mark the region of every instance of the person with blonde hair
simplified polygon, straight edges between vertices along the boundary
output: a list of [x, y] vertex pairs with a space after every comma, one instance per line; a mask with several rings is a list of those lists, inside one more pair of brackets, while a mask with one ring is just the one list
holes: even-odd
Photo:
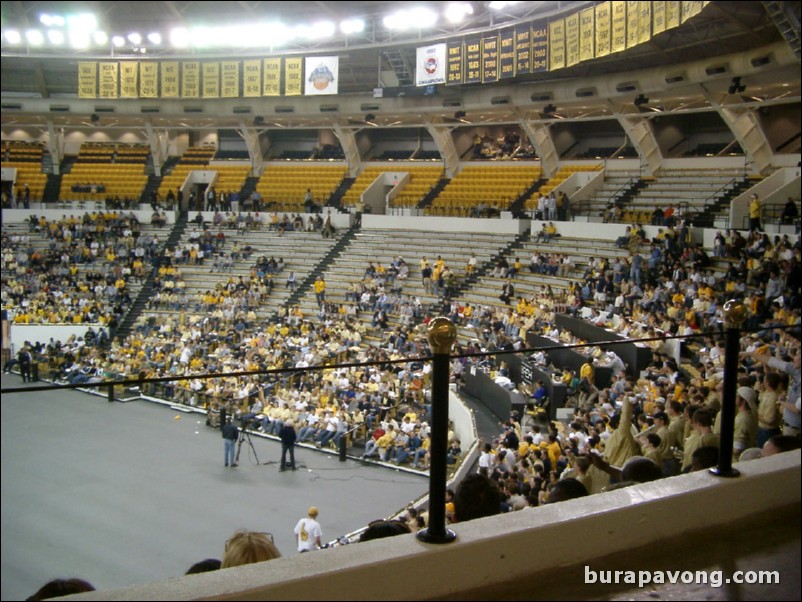
[[224, 554], [220, 568], [227, 568], [266, 561], [281, 557], [281, 554], [273, 542], [272, 534], [268, 533], [239, 530], [226, 542]]

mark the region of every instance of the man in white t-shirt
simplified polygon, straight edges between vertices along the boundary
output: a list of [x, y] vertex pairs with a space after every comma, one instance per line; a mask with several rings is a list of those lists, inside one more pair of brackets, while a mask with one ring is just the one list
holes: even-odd
[[317, 507], [313, 506], [309, 508], [307, 517], [300, 519], [294, 530], [295, 537], [297, 548], [299, 552], [306, 552], [319, 549], [321, 546], [321, 540], [322, 534], [320, 525], [316, 519], [318, 515], [318, 511]]

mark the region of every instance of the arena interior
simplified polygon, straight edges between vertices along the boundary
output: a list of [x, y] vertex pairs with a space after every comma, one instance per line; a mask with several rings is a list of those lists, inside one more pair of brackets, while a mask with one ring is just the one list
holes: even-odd
[[[798, 599], [800, 550], [800, 2], [612, 1], [548, 2], [3, 2], [0, 107], [2, 178], [2, 600], [23, 599], [53, 578], [84, 578], [48, 595], [83, 592], [80, 599]], [[440, 316], [454, 324], [447, 399], [438, 399], [434, 413], [448, 409], [447, 451], [434, 454], [431, 325]], [[448, 482], [446, 517], [454, 543], [426, 544], [414, 532], [428, 532], [430, 471], [444, 464]], [[244, 567], [230, 559], [236, 529], [252, 530], [282, 557]], [[322, 524], [321, 550], [306, 555], [293, 527], [307, 513]], [[236, 467], [221, 459], [221, 430], [230, 418], [239, 428]], [[203, 557], [222, 559], [224, 570], [181, 576]], [[296, 432], [295, 465], [279, 460], [287, 428]], [[377, 521], [401, 536], [369, 544]], [[692, 575], [660, 583], [657, 574]]]

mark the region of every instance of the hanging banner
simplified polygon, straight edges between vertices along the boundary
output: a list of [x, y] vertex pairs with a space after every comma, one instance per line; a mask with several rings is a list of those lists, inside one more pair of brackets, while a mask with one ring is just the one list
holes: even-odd
[[284, 94], [287, 96], [294, 96], [301, 95], [303, 90], [303, 63], [301, 58], [284, 58], [284, 80], [285, 90]]
[[463, 57], [463, 46], [462, 42], [451, 42], [447, 44], [447, 85], [457, 85], [463, 83], [464, 64]]
[[611, 53], [617, 53], [625, 50], [627, 38], [626, 34], [627, 28], [627, 21], [626, 2], [621, 0], [612, 1], [612, 26]]
[[680, 26], [681, 8], [681, 0], [666, 0], [665, 4], [666, 18], [666, 30]]
[[219, 98], [220, 94], [220, 63], [216, 62], [209, 62], [202, 65], [202, 94], [203, 98]]
[[596, 29], [595, 42], [595, 57], [603, 57], [609, 55], [611, 51], [611, 2], [603, 2], [595, 7], [595, 25]]
[[328, 57], [305, 57], [305, 78], [304, 95], [328, 95], [337, 94], [339, 77], [338, 73], [339, 57], [335, 56]]
[[187, 98], [199, 98], [200, 94], [200, 62], [183, 62], [181, 67], [182, 73], [182, 97]]
[[416, 69], [415, 74], [416, 86], [422, 86], [445, 83], [446, 79], [447, 63], [446, 43], [442, 43], [423, 47], [416, 48]]
[[221, 96], [224, 98], [235, 98], [240, 96], [240, 87], [239, 83], [240, 77], [239, 73], [240, 65], [240, 61], [225, 61], [221, 63]]
[[575, 13], [565, 18], [565, 57], [565, 66], [568, 67], [575, 65], [579, 62], [580, 58], [579, 50], [580, 44], [579, 13]]
[[550, 71], [566, 67], [565, 19], [559, 19], [549, 23], [549, 69]]
[[118, 98], [118, 63], [106, 62], [101, 62], [99, 65], [99, 98]]
[[505, 79], [515, 77], [516, 73], [515, 68], [515, 31], [511, 29], [500, 32], [499, 39], [500, 48], [499, 59], [499, 79]]
[[79, 62], [78, 89], [79, 98], [97, 98], [97, 80], [98, 66], [97, 62]]
[[134, 61], [120, 63], [120, 98], [137, 98], [139, 93], [138, 78], [138, 64]]
[[160, 64], [161, 94], [161, 98], [175, 98], [179, 96], [179, 63], [175, 61], [167, 61]]
[[639, 34], [638, 43], [642, 44], [648, 42], [651, 38], [651, 28], [652, 16], [651, 1], [641, 0], [639, 3], [640, 7], [639, 26]]
[[515, 28], [515, 70], [516, 74], [527, 74], [532, 72], [532, 31], [529, 25], [523, 25]]
[[682, 1], [681, 14], [681, 22], [684, 23], [689, 19], [700, 13], [706, 4], [707, 3], [697, 0], [695, 1]]
[[595, 9], [592, 7], [587, 9], [580, 11], [579, 15], [580, 21], [580, 45], [579, 49], [580, 61], [588, 61], [594, 59], [595, 25]]
[[149, 61], [139, 63], [140, 79], [140, 86], [139, 95], [143, 98], [158, 98], [158, 80], [159, 66], [157, 62]]
[[254, 60], [245, 60], [242, 62], [243, 72], [243, 97], [258, 97], [262, 95], [262, 63], [260, 59]]
[[665, 1], [652, 1], [652, 31], [653, 35], [657, 35], [665, 31], [666, 27], [665, 14]]
[[272, 58], [270, 59], [264, 59], [262, 64], [264, 73], [263, 96], [280, 96], [281, 70], [281, 58]]
[[535, 21], [532, 26], [531, 35], [531, 72], [533, 73], [549, 71], [549, 27], [547, 21]]
[[635, 47], [638, 43], [640, 32], [640, 28], [639, 24], [640, 18], [640, 9], [639, 2], [632, 1], [634, 2], [626, 2], [627, 12], [627, 48]]
[[481, 42], [479, 38], [472, 38], [465, 41], [465, 84], [481, 83]]
[[490, 83], [498, 81], [499, 77], [498, 70], [499, 37], [496, 35], [482, 38], [482, 83]]

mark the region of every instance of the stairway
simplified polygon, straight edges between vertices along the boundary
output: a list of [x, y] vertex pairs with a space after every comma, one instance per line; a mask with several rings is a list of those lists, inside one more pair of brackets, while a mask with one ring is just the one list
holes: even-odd
[[798, 59], [802, 58], [800, 51], [800, 25], [799, 2], [777, 2], [773, 1], [769, 2], [764, 1], [762, 4], [795, 55]]
[[732, 200], [755, 183], [746, 178], [742, 178], [733, 182], [733, 185], [719, 195], [715, 201], [706, 205], [704, 211], [696, 215], [693, 219], [693, 226], [703, 228], [713, 228], [716, 219], [722, 217], [727, 214]]
[[516, 250], [521, 249], [529, 237], [529, 232], [526, 231], [517, 235], [514, 240], [509, 243], [487, 261], [479, 264], [471, 275], [463, 280], [456, 288], [453, 296], [458, 297], [463, 296], [466, 291], [474, 284], [494, 269], [499, 258], [504, 257], [508, 257]]
[[341, 200], [356, 180], [356, 178], [345, 177], [329, 198], [326, 204], [327, 207], [331, 207], [339, 210]]
[[[153, 291], [157, 270], [148, 270], [146, 278], [142, 285], [142, 287], [125, 315], [121, 320], [119, 325], [114, 335], [116, 339], [122, 341], [130, 334], [137, 319], [147, 307], [148, 302], [153, 295]], [[164, 244], [157, 252], [158, 258], [165, 248], [174, 248], [181, 239], [188, 224], [187, 216], [183, 213], [176, 221], [171, 231]]]
[[157, 191], [161, 183], [162, 178], [154, 175], [149, 175], [147, 182], [140, 196], [139, 202], [142, 204], [150, 204], [151, 195]]
[[418, 205], [418, 208], [423, 209], [430, 206], [440, 193], [451, 180], [446, 178], [441, 178], [438, 182], [423, 198]]
[[333, 262], [349, 246], [356, 236], [358, 229], [355, 227], [350, 227], [339, 239], [335, 244], [308, 275], [304, 280], [299, 282], [295, 289], [285, 302], [285, 307], [289, 308], [299, 303], [302, 298], [312, 289], [314, 283], [318, 276], [322, 275]]
[[242, 207], [242, 203], [252, 195], [255, 190], [260, 178], [258, 177], [247, 177], [239, 193], [239, 197], [240, 207]]
[[541, 178], [536, 181], [512, 202], [507, 210], [512, 212], [514, 218], [518, 218], [519, 219], [527, 217], [525, 206], [526, 206], [526, 201], [530, 199], [541, 187], [547, 183], [548, 179], [546, 178]]
[[59, 201], [62, 176], [60, 175], [49, 173], [47, 176], [45, 187], [42, 196], [42, 202], [46, 204], [49, 203], [55, 203]]

